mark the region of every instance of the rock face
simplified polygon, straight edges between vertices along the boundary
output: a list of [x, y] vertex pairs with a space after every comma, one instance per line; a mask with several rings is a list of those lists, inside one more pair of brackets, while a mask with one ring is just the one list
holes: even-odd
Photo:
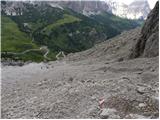
[[158, 47], [159, 43], [159, 2], [157, 2], [154, 8], [148, 16], [148, 17], [141, 31], [141, 37], [138, 39], [136, 44], [130, 56], [130, 58], [134, 58], [142, 56], [145, 57], [154, 57], [159, 55], [159, 45]]
[[[141, 1], [135, 1], [133, 2], [129, 5], [111, 0], [103, 1], [95, 0], [97, 1], [71, 1], [55, 2], [64, 7], [65, 7], [69, 8], [75, 11], [83, 14], [87, 16], [100, 14], [102, 12], [107, 12], [111, 13], [120, 17], [131, 19], [146, 19], [150, 11], [150, 7], [149, 6], [148, 1], [145, 0]], [[51, 3], [56, 3], [54, 2], [53, 2]]]
[[3, 1], [1, 2], [1, 6], [2, 10], [1, 8], [2, 14], [5, 13], [6, 15], [17, 16], [24, 14], [22, 13], [22, 9], [26, 8], [25, 7], [23, 3], [24, 2], [11, 2], [13, 1], [9, 2]]
[[69, 1], [53, 2], [49, 3], [49, 4], [53, 3], [52, 4], [54, 3], [55, 5], [55, 3], [60, 5], [61, 6], [65, 8], [66, 7], [71, 9], [75, 11], [75, 12], [82, 13], [82, 14], [87, 16], [99, 14], [103, 11], [108, 11], [109, 6], [103, 1], [97, 1], [99, 0], [93, 1], [83, 1], [79, 0], [81, 1]]
[[[92, 1], [84, 1], [81, 0], [77, 1], [48, 1], [47, 4], [48, 4], [53, 7], [56, 7], [62, 9], [67, 8], [71, 9], [76, 12], [81, 13], [86, 16], [97, 15], [103, 12], [106, 12], [111, 13], [117, 16], [130, 19], [146, 19], [149, 12], [150, 12], [150, 8], [148, 3], [146, 0], [144, 1], [135, 1], [129, 5], [111, 0], [103, 1], [98, 0]], [[8, 15], [16, 16], [19, 15], [23, 14], [22, 11], [23, 7], [24, 9], [24, 4], [22, 3], [39, 4], [46, 4], [46, 3], [41, 1], [42, 2], [33, 1], [13, 2], [7, 3], [3, 1], [2, 6], [2, 10]], [[17, 9], [19, 10], [17, 13]]]

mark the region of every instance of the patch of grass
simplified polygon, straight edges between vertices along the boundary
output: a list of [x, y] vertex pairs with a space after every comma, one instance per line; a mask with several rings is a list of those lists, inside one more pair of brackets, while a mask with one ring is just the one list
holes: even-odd
[[44, 60], [43, 53], [40, 51], [31, 51], [27, 53], [22, 55], [16, 56], [16, 58], [17, 56], [20, 60], [27, 61], [31, 60], [35, 62], [40, 62]]
[[35, 46], [34, 42], [33, 44], [31, 38], [25, 33], [19, 30], [19, 29], [16, 23], [8, 17], [4, 16], [2, 16], [2, 22], [1, 20], [2, 26], [1, 28], [2, 32], [1, 37], [2, 35], [1, 42], [1, 51], [4, 52], [2, 51], [13, 52], [21, 52], [27, 49], [29, 49], [38, 48], [36, 44]]
[[54, 23], [47, 26], [42, 30], [46, 31], [44, 32], [48, 34], [52, 29], [54, 29], [59, 26], [69, 23], [78, 22], [76, 21], [80, 21], [82, 20], [78, 18], [71, 15], [65, 14], [63, 15], [63, 19], [58, 20]]
[[142, 22], [140, 22], [137, 20], [131, 20], [124, 18], [119, 17], [106, 12], [102, 12], [104, 13], [94, 16], [91, 17], [97, 21], [101, 21], [101, 22], [104, 26], [106, 28], [107, 34], [108, 32], [110, 37], [109, 38], [121, 33], [122, 32], [125, 30], [127, 30], [135, 28], [138, 26], [140, 26]]

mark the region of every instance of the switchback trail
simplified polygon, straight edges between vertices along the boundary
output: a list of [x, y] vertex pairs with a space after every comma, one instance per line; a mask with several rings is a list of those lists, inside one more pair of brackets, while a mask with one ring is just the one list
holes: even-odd
[[41, 47], [38, 49], [29, 49], [19, 53], [13, 52], [2, 52], [0, 53], [7, 54], [20, 55], [22, 55], [32, 51], [42, 51], [42, 49], [45, 49], [46, 51], [43, 56], [45, 59], [51, 59], [46, 56], [49, 54], [49, 50], [46, 46], [44, 47], [45, 46]]
[[59, 60], [60, 60], [60, 55], [62, 55], [64, 59], [66, 56], [63, 51], [61, 51], [56, 55], [56, 59]]

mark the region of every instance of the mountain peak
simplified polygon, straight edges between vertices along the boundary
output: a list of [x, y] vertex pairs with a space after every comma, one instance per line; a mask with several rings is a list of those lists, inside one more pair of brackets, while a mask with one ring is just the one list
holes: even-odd
[[149, 5], [148, 0], [134, 0], [133, 2], [129, 4], [129, 6], [136, 5], [144, 5], [150, 8]]
[[112, 13], [116, 15], [124, 18], [133, 19], [146, 19], [151, 9], [150, 10], [149, 4], [147, 0], [136, 0], [134, 1], [128, 5], [124, 3], [118, 2], [114, 2], [114, 4], [111, 4], [109, 0], [108, 4], [110, 5], [110, 9], [112, 9]]
[[[67, 8], [71, 9], [76, 12], [81, 13], [86, 16], [88, 16], [100, 14], [103, 12], [108, 12], [113, 14], [117, 16], [129, 19], [146, 19], [148, 14], [150, 11], [151, 10], [149, 4], [147, 0], [136, 0], [132, 2], [132, 3], [128, 5], [122, 2], [119, 2], [115, 0], [108, 0], [104, 1], [100, 0], [90, 1], [85, 1], [81, 0], [77, 1], [73, 1], [67, 0], [69, 1], [46, 1], [50, 6], [60, 8], [60, 9]], [[14, 12], [13, 6], [8, 6], [11, 8], [7, 10], [8, 14], [15, 13], [11, 15], [16, 15], [18, 14]], [[41, 1], [24, 1], [30, 4], [44, 3]], [[18, 5], [14, 3], [15, 4], [14, 7], [17, 8], [17, 6], [21, 8], [23, 8], [23, 4], [19, 5], [21, 4]], [[3, 9], [3, 4], [2, 7]], [[22, 3], [24, 3], [23, 1]]]

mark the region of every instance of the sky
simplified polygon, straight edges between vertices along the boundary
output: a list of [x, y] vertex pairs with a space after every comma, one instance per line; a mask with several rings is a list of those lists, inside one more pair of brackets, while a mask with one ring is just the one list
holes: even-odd
[[[148, 0], [151, 10], [153, 8], [155, 4], [158, 0]], [[129, 4], [135, 0], [115, 0], [126, 4]]]

